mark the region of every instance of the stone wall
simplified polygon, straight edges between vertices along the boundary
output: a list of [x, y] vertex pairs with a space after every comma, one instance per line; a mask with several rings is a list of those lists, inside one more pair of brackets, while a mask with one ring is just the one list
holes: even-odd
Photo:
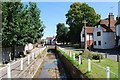
[[68, 62], [68, 58], [67, 60], [60, 52], [57, 52], [59, 58], [65, 67], [66, 72], [69, 74], [70, 74], [70, 78], [79, 78], [81, 80], [88, 80], [88, 78], [82, 74], [80, 70], [78, 70], [69, 60]]

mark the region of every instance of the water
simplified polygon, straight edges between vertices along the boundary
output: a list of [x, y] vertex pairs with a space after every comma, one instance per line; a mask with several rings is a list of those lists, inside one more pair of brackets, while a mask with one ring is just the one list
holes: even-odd
[[40, 75], [39, 74], [38, 78], [65, 78], [63, 79], [67, 78], [67, 76], [63, 67], [60, 61], [57, 57], [58, 56], [54, 56], [56, 55], [51, 51], [53, 50], [48, 50], [47, 57], [45, 59], [44, 66], [42, 68]]

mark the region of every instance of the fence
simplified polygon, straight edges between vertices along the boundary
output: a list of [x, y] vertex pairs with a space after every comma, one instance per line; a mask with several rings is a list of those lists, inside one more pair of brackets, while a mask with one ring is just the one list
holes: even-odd
[[46, 47], [42, 48], [41, 48], [37, 50], [31, 51], [32, 52], [25, 57], [20, 59], [19, 60], [12, 63], [9, 63], [4, 67], [0, 69], [0, 79], [5, 78], [15, 78], [18, 74], [15, 73], [19, 73], [19, 72], [24, 70], [25, 68], [25, 67], [29, 66], [30, 63], [43, 51]]
[[[14, 54], [12, 54], [13, 50], [12, 52], [12, 47], [8, 47], [6, 48], [2, 47], [0, 48], [2, 51], [0, 53], [1, 57], [0, 55], [0, 63], [5, 62], [9, 62], [11, 60], [11, 56]], [[33, 49], [33, 45], [30, 43], [24, 46], [15, 46], [15, 57], [19, 56], [20, 52], [22, 52], [28, 50], [32, 50]]]
[[[102, 66], [95, 63], [89, 59], [88, 59], [87, 63], [88, 63], [86, 68], [87, 68], [88, 73], [89, 72], [92, 71], [91, 66], [94, 65], [97, 67], [95, 68], [100, 68], [104, 71], [103, 72], [105, 71], [106, 75], [103, 76], [106, 76], [107, 80], [111, 79], [110, 78], [110, 75], [113, 75], [117, 77], [118, 78], [119, 77], [118, 74], [115, 73], [111, 71], [109, 66], [105, 68], [106, 67], [102, 67]], [[59, 47], [59, 49], [61, 49], [63, 51], [69, 56], [73, 58], [73, 60], [78, 60], [79, 64], [80, 66], [81, 64], [81, 59], [82, 61], [81, 56], [80, 54], [78, 58], [79, 59], [75, 59], [75, 53], [72, 54], [70, 50], [67, 50], [63, 48]], [[98, 70], [97, 72], [99, 72]], [[117, 66], [116, 65], [116, 67], [117, 67]]]

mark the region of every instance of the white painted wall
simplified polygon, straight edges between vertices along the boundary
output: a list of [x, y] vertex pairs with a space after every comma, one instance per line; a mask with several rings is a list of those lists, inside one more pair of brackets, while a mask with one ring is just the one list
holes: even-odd
[[120, 0], [118, 3], [118, 15], [120, 18]]
[[[98, 41], [101, 41], [102, 40], [102, 36], [101, 36], [97, 36], [97, 32], [101, 32], [101, 35], [102, 35], [102, 27], [96, 28], [95, 26], [93, 33], [93, 41], [96, 41], [96, 45], [93, 46], [94, 48], [101, 49], [102, 46], [100, 46], [98, 45]], [[93, 43], [94, 45], [94, 42]]]
[[[112, 32], [104, 32], [102, 31], [102, 27], [98, 27], [100, 28], [95, 28], [93, 32], [93, 37], [94, 39], [92, 40], [96, 41], [96, 45], [93, 46], [94, 48], [99, 49], [110, 49], [115, 47], [115, 34]], [[97, 32], [101, 32], [101, 36], [97, 36]], [[98, 41], [101, 41], [101, 45], [98, 45]], [[105, 45], [105, 43], [106, 43], [106, 44]]]
[[[112, 32], [103, 32], [102, 35], [103, 33], [102, 38], [102, 49], [110, 49], [115, 47], [115, 34]], [[106, 43], [106, 44], [105, 45], [105, 43]]]
[[50, 40], [46, 40], [46, 44], [50, 44]]
[[[120, 24], [118, 25], [116, 25], [116, 35], [119, 36], [120, 36]], [[119, 46], [120, 44], [120, 39], [118, 44]]]
[[[81, 39], [81, 42], [84, 42], [84, 37], [83, 36], [84, 32], [84, 28], [83, 28], [80, 35]], [[93, 35], [91, 34], [87, 34], [86, 39], [89, 40], [93, 40]]]
[[116, 25], [116, 35], [119, 36], [120, 36], [120, 24], [118, 25]]

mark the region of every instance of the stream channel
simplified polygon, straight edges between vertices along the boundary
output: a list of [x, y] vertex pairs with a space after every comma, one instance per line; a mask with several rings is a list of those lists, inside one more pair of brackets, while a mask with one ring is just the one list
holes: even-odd
[[68, 76], [65, 71], [64, 66], [64, 64], [63, 66], [60, 60], [59, 60], [57, 55], [56, 54], [58, 53], [55, 53], [55, 49], [50, 48], [50, 49], [47, 50], [47, 55], [44, 60], [45, 60], [43, 64], [43, 66], [39, 75], [38, 78], [59, 78], [63, 79], [61, 78], [67, 79], [67, 75]]

